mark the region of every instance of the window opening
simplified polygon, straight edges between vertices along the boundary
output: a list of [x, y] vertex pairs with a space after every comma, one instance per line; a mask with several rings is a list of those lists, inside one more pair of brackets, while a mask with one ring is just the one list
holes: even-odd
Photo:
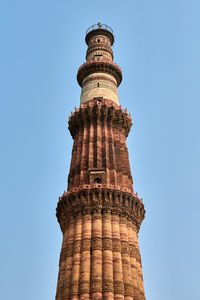
[[94, 181], [94, 183], [101, 183], [102, 182], [100, 178], [95, 178]]

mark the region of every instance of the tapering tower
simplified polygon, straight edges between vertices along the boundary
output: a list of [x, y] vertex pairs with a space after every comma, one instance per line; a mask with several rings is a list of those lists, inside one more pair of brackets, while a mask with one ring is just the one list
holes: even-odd
[[138, 233], [145, 214], [144, 206], [141, 199], [134, 193], [126, 140], [132, 124], [131, 116], [119, 105], [118, 88], [122, 79], [121, 69], [113, 61], [113, 55], [112, 46], [114, 42], [113, 30], [108, 26], [98, 23], [87, 30], [85, 39], [88, 46], [85, 63], [79, 68], [77, 76], [78, 82], [82, 89], [80, 103], [80, 107], [73, 112], [69, 119], [69, 130], [74, 140], [70, 170], [68, 178], [68, 189], [59, 199], [57, 207], [57, 216], [63, 235], [63, 240], [60, 258], [56, 300], [88, 300], [92, 299], [123, 300], [145, 300], [140, 252], [138, 242]]

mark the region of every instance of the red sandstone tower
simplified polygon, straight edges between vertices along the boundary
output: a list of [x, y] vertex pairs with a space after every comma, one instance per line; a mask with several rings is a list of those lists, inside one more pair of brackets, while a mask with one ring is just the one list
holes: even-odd
[[81, 94], [80, 107], [69, 117], [69, 129], [74, 141], [68, 183], [68, 189], [59, 199], [57, 210], [57, 216], [63, 235], [63, 240], [60, 258], [56, 300], [87, 300], [92, 299], [123, 300], [145, 300], [141, 261], [138, 240], [138, 233], [145, 214], [144, 206], [142, 202], [134, 192], [132, 182], [126, 139], [129, 133], [132, 123], [130, 116], [119, 104], [117, 87], [121, 84], [122, 77], [121, 69], [113, 61], [113, 52], [111, 47], [114, 42], [113, 30], [109, 26], [98, 23], [87, 30], [85, 40], [88, 46], [85, 63], [79, 68], [77, 76], [78, 82], [82, 89]]

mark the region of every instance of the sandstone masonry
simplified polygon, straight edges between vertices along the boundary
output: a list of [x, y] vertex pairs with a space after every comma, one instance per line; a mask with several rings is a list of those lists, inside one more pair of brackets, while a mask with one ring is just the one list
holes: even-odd
[[145, 300], [142, 271], [142, 266], [138, 242], [138, 233], [145, 214], [145, 210], [142, 201], [134, 191], [126, 140], [132, 125], [132, 121], [126, 110], [122, 109], [119, 105], [119, 100], [117, 88], [122, 81], [122, 71], [113, 61], [113, 52], [111, 47], [114, 42], [114, 36], [111, 27], [99, 23], [88, 29], [86, 36], [86, 42], [88, 46], [86, 57], [87, 62], [80, 67], [77, 76], [78, 82], [82, 89], [80, 103], [80, 107], [75, 109], [69, 118], [69, 130], [74, 140], [70, 170], [68, 178], [68, 189], [59, 199], [56, 213], [63, 235], [63, 240], [60, 258], [56, 300], [87, 300], [91, 299], [124, 300]]

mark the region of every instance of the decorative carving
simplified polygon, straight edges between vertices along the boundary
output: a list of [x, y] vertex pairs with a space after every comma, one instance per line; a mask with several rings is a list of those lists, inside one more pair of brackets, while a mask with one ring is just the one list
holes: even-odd
[[85, 293], [90, 293], [90, 281], [82, 280], [80, 282], [80, 294]]
[[114, 293], [116, 294], [120, 294], [124, 295], [124, 283], [120, 281], [114, 281]]
[[[145, 300], [143, 289], [143, 283], [140, 252], [137, 245], [137, 241], [130, 239], [133, 244], [119, 238], [119, 226], [123, 227], [124, 235], [133, 230], [138, 233], [146, 212], [141, 199], [133, 192], [131, 171], [129, 165], [128, 150], [126, 144], [126, 138], [130, 131], [132, 124], [131, 116], [115, 102], [117, 94], [117, 88], [120, 84], [122, 79], [122, 72], [118, 65], [113, 63], [113, 53], [111, 47], [114, 41], [114, 35], [108, 28], [99, 23], [97, 27], [86, 33], [86, 42], [88, 43], [87, 60], [78, 70], [77, 79], [80, 86], [84, 87], [82, 94], [85, 98], [79, 108], [75, 108], [69, 119], [69, 130], [74, 141], [70, 171], [68, 178], [68, 190], [59, 199], [56, 213], [62, 232], [68, 234], [64, 236], [63, 248], [60, 255], [59, 268], [59, 274], [56, 300], [79, 299], [85, 292], [91, 299], [96, 297], [96, 293], [106, 293], [98, 295], [99, 299], [108, 297], [106, 292], [133, 300]], [[114, 95], [113, 101], [100, 97], [87, 100], [93, 87], [99, 96], [105, 88], [109, 90], [108, 96]], [[118, 238], [111, 238], [109, 233]], [[136, 279], [138, 286], [133, 285]], [[114, 277], [114, 283], [111, 279], [110, 275]], [[107, 272], [113, 270], [113, 275]], [[112, 233], [109, 231], [112, 224]], [[101, 233], [97, 234], [100, 228]]]
[[84, 251], [90, 251], [91, 245], [91, 240], [89, 239], [82, 239], [82, 246], [81, 250]]
[[71, 287], [70, 294], [71, 296], [76, 295], [80, 294], [79, 293], [79, 281], [74, 281], [71, 283]]
[[109, 208], [102, 208], [103, 220], [103, 221], [106, 220], [111, 221], [111, 212]]
[[74, 244], [73, 253], [80, 253], [81, 249], [81, 241], [75, 241]]
[[113, 210], [112, 212], [112, 221], [115, 222], [119, 222], [119, 218], [118, 214], [116, 214]]
[[92, 238], [92, 250], [102, 250], [102, 238]]
[[88, 30], [86, 34], [85, 40], [88, 46], [90, 41], [94, 36], [95, 38], [100, 35], [109, 38], [111, 45], [114, 43], [114, 36], [111, 30], [110, 30], [111, 28], [106, 27], [106, 30], [104, 30], [102, 24], [96, 24], [100, 27], [92, 28], [92, 30], [89, 30], [90, 28]]
[[102, 292], [102, 280], [95, 279], [91, 279], [91, 293], [96, 292]]
[[112, 252], [112, 239], [110, 238], [103, 238], [102, 242], [103, 248], [103, 250], [111, 250]]
[[145, 300], [146, 299], [145, 296], [144, 292], [139, 290], [138, 288], [134, 287], [133, 290], [133, 299], [136, 300]]
[[103, 280], [103, 292], [113, 292], [114, 291], [113, 282], [114, 281], [108, 280]]
[[118, 130], [120, 130], [120, 128], [124, 128], [125, 136], [128, 136], [128, 134], [132, 125], [132, 121], [130, 115], [126, 114], [128, 113], [120, 107], [113, 104], [111, 106], [109, 100], [104, 99], [103, 101], [99, 102], [92, 100], [94, 101], [87, 101], [86, 103], [82, 104], [79, 110], [76, 109], [69, 119], [69, 127], [68, 127], [73, 138], [74, 138], [76, 134], [81, 130], [79, 129], [83, 130], [84, 120], [89, 124], [93, 121], [97, 119], [100, 120], [105, 123], [117, 126]]
[[64, 295], [66, 298], [70, 296], [70, 288], [71, 284], [70, 281], [68, 281], [64, 280], [64, 288], [63, 286]]
[[78, 71], [77, 76], [77, 80], [80, 86], [82, 87], [82, 83], [84, 79], [84, 78], [93, 73], [99, 73], [97, 72], [106, 73], [112, 75], [116, 79], [118, 87], [119, 86], [122, 80], [122, 72], [119, 66], [111, 61], [111, 60], [104, 57], [102, 60], [98, 61], [92, 58], [93, 59], [90, 59], [82, 65], [81, 66]]
[[125, 241], [121, 241], [121, 250], [122, 254], [126, 254], [130, 255], [129, 243]]
[[130, 244], [130, 256], [134, 257], [141, 265], [141, 258], [140, 254], [139, 249], [135, 247], [135, 245]]
[[133, 295], [133, 288], [132, 284], [124, 283], [124, 294], [125, 296], [129, 296], [132, 297]]
[[121, 217], [120, 218], [120, 224], [127, 224], [127, 218], [123, 216]]
[[[132, 223], [132, 227], [137, 233], [144, 218], [144, 206], [136, 196], [131, 194], [125, 193], [121, 191], [119, 192], [121, 200], [125, 196], [129, 198], [129, 203], [128, 201], [125, 207], [123, 201], [116, 203], [115, 198], [110, 196], [114, 193], [115, 186], [112, 191], [112, 189], [104, 188], [103, 186], [100, 188], [83, 189], [82, 191], [78, 188], [76, 192], [71, 192], [66, 194], [61, 197], [58, 203], [57, 210], [57, 217], [61, 227], [62, 231], [66, 230], [69, 219], [78, 214], [83, 214], [88, 213], [92, 214], [92, 219], [95, 220], [97, 219], [102, 220], [102, 213], [109, 212], [112, 214], [112, 220], [118, 221], [118, 215], [121, 215], [120, 219], [120, 223], [127, 224], [130, 226], [130, 222]], [[82, 203], [82, 193], [85, 193], [86, 197], [89, 201], [86, 205]], [[94, 197], [99, 200], [94, 201]], [[127, 217], [129, 220], [127, 222]]]
[[93, 209], [91, 210], [93, 215], [92, 214], [92, 218], [93, 222], [95, 220], [101, 220], [102, 218], [101, 211], [102, 210], [97, 207], [96, 208], [94, 207], [90, 207]]
[[112, 239], [112, 245], [113, 251], [120, 252], [121, 252], [121, 241], [118, 239]]

